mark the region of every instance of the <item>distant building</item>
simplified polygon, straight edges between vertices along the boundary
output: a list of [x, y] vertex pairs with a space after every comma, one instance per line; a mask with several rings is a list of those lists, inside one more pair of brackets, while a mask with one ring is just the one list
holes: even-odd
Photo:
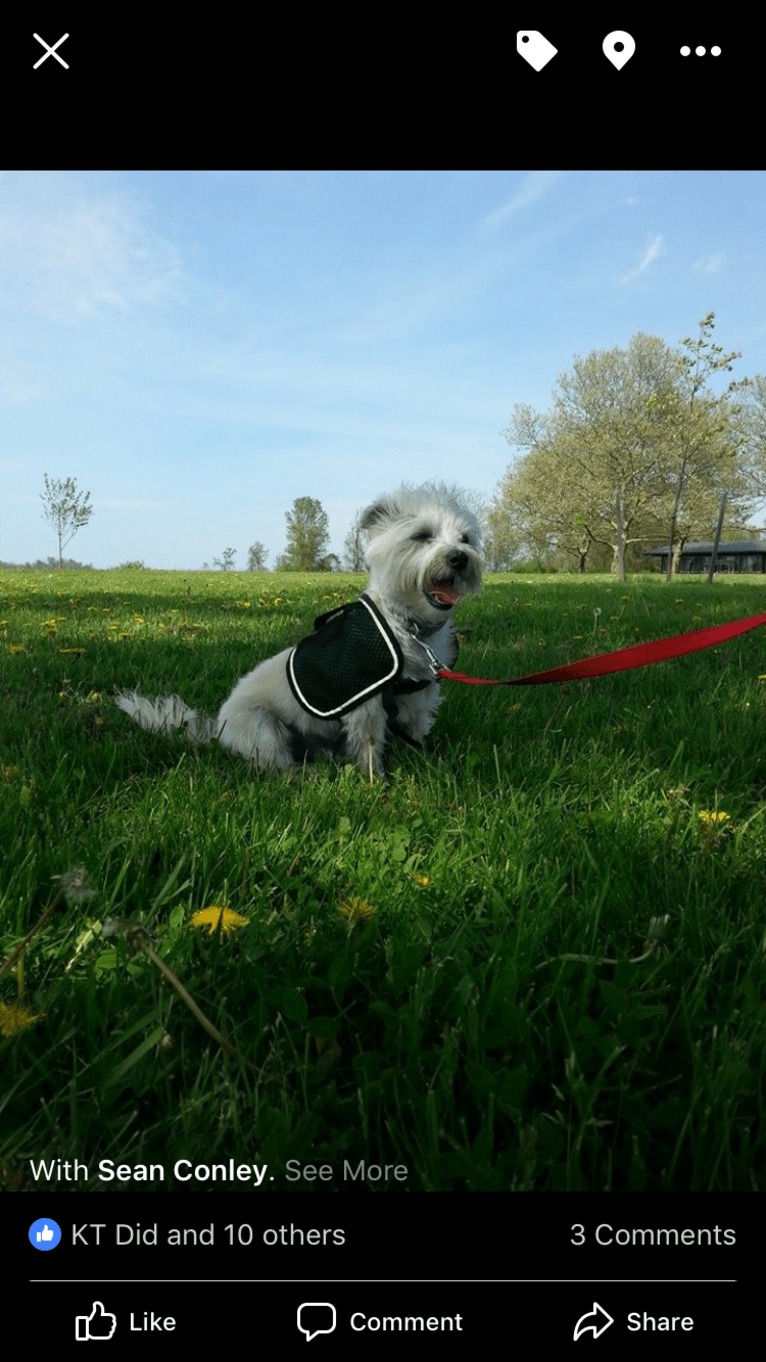
[[[729, 543], [720, 542], [716, 556], [715, 571], [722, 573], [766, 573], [766, 541], [743, 541]], [[688, 542], [684, 546], [680, 556], [679, 571], [683, 573], [708, 573], [714, 543], [696, 543]], [[662, 572], [667, 571], [668, 550], [667, 546], [646, 551], [644, 557], [658, 560]]]

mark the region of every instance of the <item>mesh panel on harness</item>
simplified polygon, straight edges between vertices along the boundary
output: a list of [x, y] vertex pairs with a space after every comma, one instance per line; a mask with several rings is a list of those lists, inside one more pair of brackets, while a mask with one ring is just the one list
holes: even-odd
[[315, 621], [315, 633], [299, 642], [289, 655], [286, 666], [288, 683], [297, 701], [309, 713], [323, 719], [337, 719], [394, 683], [403, 672], [404, 660], [398, 641], [387, 622], [370, 598], [363, 594], [359, 600], [318, 617]]

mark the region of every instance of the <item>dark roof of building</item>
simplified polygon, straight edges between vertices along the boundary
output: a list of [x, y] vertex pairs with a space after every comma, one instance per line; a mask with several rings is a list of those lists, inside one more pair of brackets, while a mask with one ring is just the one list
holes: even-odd
[[[753, 553], [757, 552], [766, 553], [766, 541], [747, 541], [725, 542], [721, 541], [718, 546], [717, 553]], [[698, 554], [711, 553], [713, 548], [713, 542], [686, 542], [681, 553], [685, 554]], [[644, 556], [668, 554], [668, 545], [646, 551]]]

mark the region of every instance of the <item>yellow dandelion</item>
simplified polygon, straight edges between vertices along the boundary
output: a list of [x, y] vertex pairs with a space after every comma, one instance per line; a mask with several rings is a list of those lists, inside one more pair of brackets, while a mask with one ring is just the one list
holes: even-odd
[[417, 885], [424, 887], [428, 887], [432, 883], [428, 876], [420, 874], [413, 874], [412, 878]]
[[376, 909], [363, 899], [355, 897], [347, 901], [339, 903], [338, 908], [339, 913], [347, 919], [351, 923], [359, 921], [367, 921], [376, 913]]
[[7, 1037], [20, 1033], [28, 1029], [38, 1020], [42, 1014], [33, 1014], [32, 1010], [22, 1003], [17, 1001], [11, 1004], [0, 1003], [0, 1034]]
[[197, 928], [207, 928], [210, 937], [220, 929], [222, 935], [227, 935], [233, 931], [247, 925], [248, 919], [235, 912], [226, 906], [211, 906], [196, 912], [191, 919], [190, 926]]
[[711, 826], [720, 825], [726, 822], [730, 821], [730, 815], [723, 811], [700, 811], [698, 814], [698, 821], [705, 826]]
[[9, 647], [9, 652], [12, 654], [21, 654], [25, 652], [24, 646], [15, 644], [11, 644]]

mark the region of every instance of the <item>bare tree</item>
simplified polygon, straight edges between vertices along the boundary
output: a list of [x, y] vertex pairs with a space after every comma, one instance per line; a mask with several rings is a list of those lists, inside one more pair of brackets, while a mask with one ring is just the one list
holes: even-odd
[[46, 492], [40, 495], [44, 505], [43, 517], [53, 526], [57, 534], [58, 546], [59, 568], [63, 568], [63, 548], [89, 520], [93, 509], [89, 504], [90, 492], [77, 492], [76, 480], [68, 478], [64, 481], [53, 479], [44, 474]]
[[212, 563], [224, 571], [234, 570], [234, 560], [236, 556], [236, 551], [233, 547], [227, 547], [223, 552], [222, 559], [214, 558]]
[[711, 340], [715, 314], [711, 311], [700, 320], [698, 338], [685, 337], [682, 343], [687, 352], [680, 361], [683, 378], [682, 395], [672, 434], [675, 457], [673, 498], [669, 532], [669, 545], [666, 582], [670, 582], [680, 560], [685, 536], [677, 534], [684, 496], [700, 474], [714, 471], [724, 493], [733, 490], [726, 480], [726, 462], [730, 463], [729, 478], [736, 477], [736, 448], [724, 438], [731, 428], [731, 403], [727, 401], [728, 396], [743, 387], [743, 383], [732, 381], [721, 398], [712, 398], [706, 391], [709, 377], [721, 370], [731, 372], [734, 360], [741, 358], [739, 350], [727, 354]]

